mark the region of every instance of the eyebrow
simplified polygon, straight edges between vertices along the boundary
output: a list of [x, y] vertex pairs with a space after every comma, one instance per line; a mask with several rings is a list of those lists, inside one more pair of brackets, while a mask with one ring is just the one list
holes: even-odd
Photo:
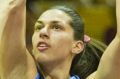
[[[51, 23], [55, 23], [53, 24], [59, 23], [59, 21], [51, 21]], [[45, 24], [43, 22], [39, 20], [39, 21], [36, 22], [38, 23]]]
[[59, 21], [53, 21], [50, 23], [59, 23]]
[[39, 23], [43, 24], [43, 22], [38, 20], [37, 23]]

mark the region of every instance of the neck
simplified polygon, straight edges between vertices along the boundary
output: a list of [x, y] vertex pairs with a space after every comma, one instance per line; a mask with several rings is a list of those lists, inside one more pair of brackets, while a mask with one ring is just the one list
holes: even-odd
[[43, 71], [45, 72], [43, 72], [45, 79], [69, 79], [70, 75], [71, 74], [69, 74], [72, 61], [72, 60], [73, 59], [69, 58], [62, 61], [59, 61], [51, 63], [48, 63], [41, 66], [42, 70]]

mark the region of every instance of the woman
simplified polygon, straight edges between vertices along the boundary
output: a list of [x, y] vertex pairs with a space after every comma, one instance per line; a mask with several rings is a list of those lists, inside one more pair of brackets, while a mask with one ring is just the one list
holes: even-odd
[[[0, 18], [1, 26], [2, 30], [1, 28], [0, 38], [1, 38], [0, 42], [0, 46], [3, 50], [0, 50], [1, 56], [1, 64], [0, 68], [1, 72], [1, 79], [33, 79], [38, 78], [42, 79], [42, 75], [45, 79], [68, 79], [73, 78], [80, 79], [79, 75], [73, 73], [75, 67], [71, 66], [72, 63], [75, 63], [74, 60], [76, 61], [77, 56], [81, 54], [84, 48], [84, 44], [82, 40], [83, 38], [83, 32], [82, 21], [78, 14], [69, 12], [72, 9], [66, 9], [62, 7], [55, 7], [48, 10], [43, 13], [39, 18], [35, 25], [35, 28], [34, 33], [32, 38], [33, 48], [33, 52], [32, 54], [37, 62], [37, 63], [36, 65], [31, 55], [26, 51], [25, 40], [25, 14], [25, 5], [25, 1], [15, 0], [9, 2], [8, 0], [4, 1], [5, 6], [2, 6], [5, 13], [6, 14], [0, 13], [5, 16], [1, 16], [2, 18], [1, 20]], [[92, 74], [87, 77], [84, 78], [89, 79], [120, 79], [119, 73], [120, 73], [119, 65], [120, 65], [119, 57], [119, 53], [120, 49], [119, 50], [120, 45], [119, 32], [120, 32], [119, 23], [118, 24], [118, 30], [115, 38], [111, 44], [108, 47], [102, 57], [98, 68], [95, 73]], [[117, 3], [117, 13], [119, 13], [119, 9], [118, 7], [119, 5]], [[116, 0], [118, 1], [116, 2], [120, 4], [120, 0]], [[119, 15], [117, 20], [119, 21]], [[41, 72], [38, 74], [39, 70]], [[117, 66], [115, 65], [117, 62]], [[71, 74], [70, 72], [71, 69]]]
[[[39, 64], [39, 68], [41, 68], [44, 73], [46, 73], [51, 74], [48, 72], [50, 72], [55, 69], [55, 71], [59, 72], [58, 74], [63, 73], [63, 75], [61, 74], [62, 79], [67, 79], [70, 74], [73, 75], [80, 75], [82, 79], [86, 77], [91, 72], [96, 69], [98, 61], [96, 55], [89, 51], [87, 54], [87, 49], [89, 48], [85, 48], [85, 50], [82, 55], [83, 48], [84, 50], [83, 38], [84, 32], [83, 28], [83, 23], [80, 16], [73, 10], [69, 8], [61, 6], [57, 6], [48, 10], [41, 15], [35, 25], [35, 28], [33, 36], [33, 55]], [[86, 55], [91, 58], [87, 61], [89, 61], [89, 63], [85, 63], [85, 62], [87, 62], [85, 58]], [[57, 76], [58, 75], [54, 73], [53, 72], [53, 76]], [[84, 70], [84, 74], [80, 74], [82, 71], [83, 70]], [[78, 68], [77, 66], [81, 66], [79, 68], [79, 70], [74, 68], [77, 68]], [[91, 59], [94, 64], [92, 62], [92, 66], [90, 66], [91, 64]], [[93, 67], [93, 70], [88, 68]], [[84, 64], [82, 68], [83, 61], [84, 62]], [[73, 63], [72, 66], [71, 68], [71, 63]], [[76, 65], [76, 63], [77, 61], [78, 65]], [[45, 69], [50, 69], [49, 71]], [[79, 71], [80, 69], [80, 72], [78, 73], [77, 71]], [[67, 77], [65, 77], [63, 76], [66, 75]], [[85, 75], [85, 71], [87, 72]], [[78, 63], [79, 60], [80, 63]], [[86, 66], [87, 64], [89, 66]], [[96, 56], [94, 57], [91, 56]], [[54, 78], [57, 79], [59, 78]], [[79, 59], [81, 58], [81, 60]], [[94, 60], [92, 59], [94, 58]], [[74, 58], [74, 62], [73, 60]], [[97, 64], [96, 62], [97, 60]], [[70, 72], [71, 69], [71, 73]], [[76, 71], [77, 73], [75, 73]], [[81, 54], [81, 57], [80, 56]], [[45, 63], [47, 64], [44, 64]], [[51, 66], [53, 67], [50, 67]], [[85, 68], [86, 67], [86, 70]], [[47, 72], [44, 72], [45, 71]]]

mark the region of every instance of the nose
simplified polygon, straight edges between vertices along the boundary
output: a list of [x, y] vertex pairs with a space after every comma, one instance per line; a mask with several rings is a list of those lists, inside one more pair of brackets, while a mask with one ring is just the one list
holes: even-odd
[[40, 38], [45, 39], [49, 39], [49, 36], [48, 29], [49, 28], [45, 27], [41, 29], [39, 34]]

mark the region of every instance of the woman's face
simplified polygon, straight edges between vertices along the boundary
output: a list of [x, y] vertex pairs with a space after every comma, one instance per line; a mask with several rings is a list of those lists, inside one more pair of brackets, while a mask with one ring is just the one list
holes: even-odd
[[66, 58], [71, 57], [72, 57], [72, 53], [71, 53], [73, 41], [74, 41], [73, 30], [70, 24], [71, 18], [65, 13], [61, 11], [56, 9], [51, 9], [53, 10], [48, 10], [41, 15], [37, 21], [35, 25], [35, 28], [34, 33], [32, 38], [33, 50], [33, 54], [36, 60], [40, 63], [54, 62], [57, 61], [55, 62], [64, 61]]

